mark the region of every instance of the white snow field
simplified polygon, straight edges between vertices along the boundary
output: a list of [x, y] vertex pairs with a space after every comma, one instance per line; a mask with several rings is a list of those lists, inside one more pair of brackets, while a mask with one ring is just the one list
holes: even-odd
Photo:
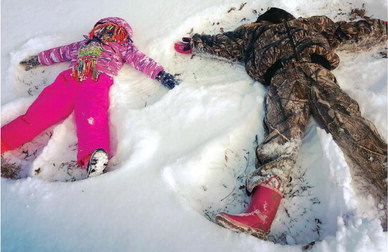
[[[171, 91], [128, 66], [122, 69], [111, 89], [111, 128], [114, 151], [107, 173], [97, 177], [85, 179], [86, 173], [75, 165], [77, 143], [73, 116], [47, 130], [31, 142], [4, 156], [23, 167], [23, 178], [18, 180], [1, 179], [1, 238], [2, 252], [27, 251], [147, 251], [164, 252], [295, 251], [387, 251], [387, 233], [383, 231], [373, 209], [367, 207], [368, 197], [360, 197], [353, 188], [349, 169], [340, 150], [329, 135], [312, 120], [306, 133], [296, 167], [273, 225], [269, 241], [264, 241], [248, 235], [233, 232], [216, 225], [213, 221], [219, 210], [237, 214], [247, 207], [250, 198], [245, 194], [245, 174], [255, 168], [255, 147], [264, 137], [263, 123], [265, 87], [251, 79], [246, 73], [243, 65], [214, 58], [176, 54], [173, 48], [174, 42], [193, 32], [214, 34], [233, 29], [244, 23], [252, 22], [270, 6], [283, 8], [296, 16], [326, 15], [335, 20], [347, 20], [351, 8], [365, 8], [368, 15], [387, 20], [387, 2], [383, 0], [368, 1], [312, 0], [215, 0], [169, 1], [117, 0], [106, 1], [46, 0], [2, 0], [1, 5], [2, 54], [1, 59], [1, 121], [3, 125], [24, 112], [44, 87], [52, 82], [57, 75], [69, 65], [65, 63], [47, 67], [40, 67], [27, 72], [19, 65], [20, 60], [44, 50], [82, 39], [100, 18], [116, 15], [127, 20], [134, 30], [133, 40], [139, 49], [162, 64], [169, 73], [177, 74], [182, 83]], [[363, 115], [374, 123], [383, 137], [387, 140], [387, 59], [380, 54], [385, 48], [375, 48], [368, 52], [340, 53], [341, 64], [334, 72], [340, 84], [360, 105]]]

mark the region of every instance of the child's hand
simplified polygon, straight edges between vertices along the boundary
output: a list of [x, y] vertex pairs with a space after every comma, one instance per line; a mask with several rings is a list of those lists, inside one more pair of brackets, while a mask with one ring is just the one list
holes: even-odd
[[179, 83], [177, 79], [171, 74], [168, 73], [164, 71], [161, 71], [156, 78], [161, 84], [170, 89], [172, 89], [177, 85], [179, 85]]
[[32, 55], [34, 56], [30, 56], [30, 57], [25, 59], [20, 62], [20, 64], [25, 66], [25, 70], [27, 71], [40, 65], [40, 63], [37, 55]]
[[191, 42], [192, 38], [188, 37], [183, 37], [182, 40], [184, 42], [176, 42], [174, 45], [175, 50], [180, 53], [185, 54], [191, 54], [192, 52], [192, 46]]

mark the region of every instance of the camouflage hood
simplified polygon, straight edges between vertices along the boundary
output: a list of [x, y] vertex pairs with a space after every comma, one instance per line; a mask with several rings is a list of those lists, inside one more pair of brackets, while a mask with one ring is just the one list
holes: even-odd
[[263, 21], [267, 21], [274, 24], [277, 24], [295, 19], [295, 18], [293, 15], [282, 9], [281, 9], [273, 7], [267, 11], [261, 15], [260, 15], [256, 21], [256, 23], [262, 22]]

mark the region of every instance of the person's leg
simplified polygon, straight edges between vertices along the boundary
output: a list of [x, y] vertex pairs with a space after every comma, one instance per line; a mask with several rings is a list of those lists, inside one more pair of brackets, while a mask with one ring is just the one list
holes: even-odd
[[364, 193], [371, 194], [376, 201], [377, 208], [381, 211], [381, 219], [383, 227], [386, 231], [387, 227], [386, 213], [387, 215], [387, 145], [378, 132], [375, 126], [369, 121], [361, 116], [361, 114], [358, 103], [350, 97], [339, 87], [334, 76], [328, 70], [321, 70], [325, 71], [326, 78], [317, 85], [311, 87], [311, 95], [313, 115], [332, 136], [335, 141], [345, 154], [348, 163], [351, 169], [352, 178], [357, 189]]
[[30, 141], [44, 130], [66, 118], [73, 112], [73, 103], [75, 91], [75, 87], [69, 84], [68, 79], [70, 78], [69, 71], [65, 71], [60, 74], [52, 84], [46, 87], [28, 109], [26, 113], [18, 117], [1, 128], [1, 138], [2, 152], [15, 149]]
[[289, 179], [290, 172], [295, 164], [305, 130], [309, 122], [310, 116], [310, 109], [309, 107], [307, 83], [311, 81], [310, 79], [305, 77], [299, 66], [289, 65], [283, 69], [279, 70], [272, 79], [271, 86], [269, 86], [265, 102], [266, 108], [266, 112], [264, 120], [265, 132], [265, 137], [261, 144], [256, 148], [257, 162], [257, 169], [247, 176], [247, 191], [252, 192], [255, 187], [260, 184], [263, 179], [274, 176], [278, 177], [281, 181], [280, 190]]
[[265, 119], [266, 135], [264, 140], [261, 145], [257, 147], [257, 152], [258, 168], [253, 172], [247, 176], [247, 190], [253, 193], [250, 205], [248, 209], [245, 213], [238, 215], [233, 215], [221, 213], [216, 217], [216, 221], [221, 225], [230, 229], [245, 232], [260, 238], [266, 239], [271, 225], [279, 206], [282, 195], [282, 188], [289, 180], [290, 173], [295, 164], [302, 137], [310, 118], [306, 83], [307, 79], [295, 66], [291, 65], [284, 69], [279, 70], [273, 78], [266, 97], [266, 112]]
[[78, 148], [77, 161], [80, 166], [83, 167], [87, 166], [91, 155], [96, 149], [102, 149], [106, 151], [109, 157], [110, 155], [110, 145], [109, 122], [109, 92], [110, 88], [113, 83], [113, 79], [107, 75], [101, 74], [97, 82], [93, 81], [89, 78], [83, 82], [76, 99], [75, 104], [75, 116], [78, 141]]

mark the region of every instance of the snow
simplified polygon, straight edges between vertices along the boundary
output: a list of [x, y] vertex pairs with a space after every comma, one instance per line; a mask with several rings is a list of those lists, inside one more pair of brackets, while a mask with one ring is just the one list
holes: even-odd
[[[336, 20], [345, 19], [351, 8], [365, 6], [366, 13], [387, 20], [386, 1], [293, 0], [238, 0], [155, 1], [129, 0], [94, 1], [56, 0], [19, 1], [3, 0], [2, 5], [2, 65], [1, 85], [2, 125], [25, 111], [44, 86], [52, 82], [58, 73], [67, 68], [67, 64], [38, 68], [27, 72], [18, 65], [21, 59], [45, 49], [81, 39], [98, 19], [109, 16], [118, 16], [127, 20], [134, 29], [134, 40], [139, 49], [165, 66], [167, 72], [180, 74], [181, 85], [170, 91], [130, 67], [123, 67], [111, 90], [111, 129], [115, 155], [110, 162], [109, 172], [97, 177], [86, 179], [85, 171], [75, 168], [76, 141], [73, 115], [7, 157], [23, 166], [23, 179], [15, 180], [1, 179], [2, 209], [2, 251], [248, 251], [301, 251], [303, 246], [314, 241], [309, 251], [387, 251], [387, 233], [383, 232], [374, 212], [364, 207], [367, 199], [358, 198], [352, 187], [349, 169], [340, 150], [329, 135], [312, 121], [307, 130], [296, 166], [293, 172], [293, 182], [288, 188], [274, 223], [269, 241], [263, 241], [248, 235], [229, 231], [212, 222], [216, 213], [222, 211], [237, 213], [245, 209], [249, 201], [244, 188], [244, 175], [255, 166], [254, 148], [263, 138], [263, 99], [267, 89], [248, 77], [242, 65], [208, 57], [177, 55], [173, 49], [173, 43], [190, 32], [219, 33], [221, 27], [226, 31], [257, 18], [253, 10], [262, 13], [270, 6], [284, 8], [296, 16], [326, 15]], [[361, 53], [340, 53], [341, 64], [334, 72], [341, 86], [359, 102], [363, 115], [374, 123], [383, 137], [387, 140], [387, 60], [378, 56], [381, 48]]]

